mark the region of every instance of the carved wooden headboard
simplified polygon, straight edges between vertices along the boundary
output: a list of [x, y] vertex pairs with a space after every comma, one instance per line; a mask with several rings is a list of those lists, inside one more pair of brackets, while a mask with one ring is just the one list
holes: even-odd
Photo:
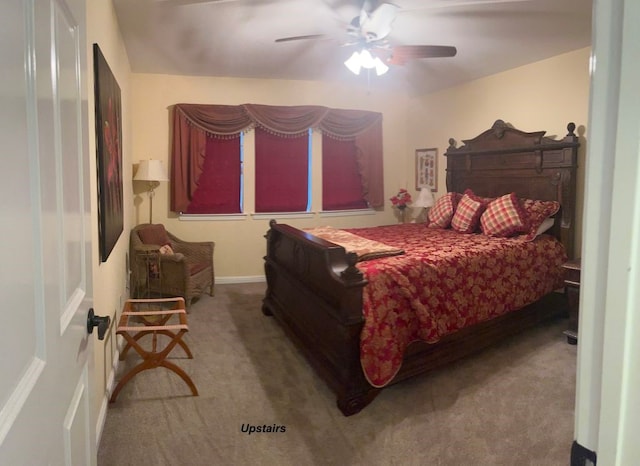
[[561, 209], [557, 217], [561, 220], [554, 225], [554, 233], [563, 243], [569, 256], [574, 256], [577, 152], [579, 145], [578, 139], [574, 132], [575, 124], [570, 122], [567, 126], [568, 133], [561, 141], [544, 136], [546, 131], [524, 132], [510, 126], [501, 120], [497, 120], [491, 128], [472, 139], [463, 140], [464, 145], [458, 148], [454, 139], [449, 140], [449, 146], [445, 154], [447, 158], [447, 190], [461, 193], [468, 188], [481, 196], [494, 197], [513, 192], [519, 197], [533, 199], [560, 201]]

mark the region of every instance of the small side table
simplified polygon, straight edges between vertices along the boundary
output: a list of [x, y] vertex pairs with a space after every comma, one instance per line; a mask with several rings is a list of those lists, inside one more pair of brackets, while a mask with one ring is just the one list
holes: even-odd
[[562, 267], [565, 271], [565, 292], [567, 297], [569, 309], [569, 324], [568, 329], [563, 332], [566, 335], [568, 344], [577, 344], [578, 338], [579, 303], [580, 285], [581, 262], [579, 258], [567, 261]]
[[[185, 371], [166, 359], [177, 344], [184, 350], [188, 358], [193, 358], [191, 351], [182, 338], [188, 330], [184, 298], [149, 299], [130, 299], [125, 302], [116, 333], [124, 337], [126, 344], [120, 355], [120, 360], [123, 360], [131, 347], [141, 356], [142, 361], [123, 376], [115, 388], [109, 402], [115, 402], [120, 391], [135, 375], [145, 370], [161, 367], [165, 367], [180, 376], [190, 389], [194, 396], [198, 396], [198, 392], [192, 380]], [[152, 335], [151, 349], [147, 350], [142, 347], [139, 340], [146, 335]], [[170, 338], [169, 343], [162, 349], [158, 348], [157, 335], [163, 335]]]

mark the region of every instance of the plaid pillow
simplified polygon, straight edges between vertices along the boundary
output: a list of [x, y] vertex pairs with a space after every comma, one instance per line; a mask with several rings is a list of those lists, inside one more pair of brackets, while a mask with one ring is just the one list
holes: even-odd
[[429, 222], [428, 227], [439, 228], [447, 228], [450, 226], [451, 220], [454, 214], [457, 202], [456, 193], [451, 192], [442, 196], [438, 199], [433, 207], [429, 210], [428, 217]]
[[521, 240], [530, 241], [536, 238], [538, 229], [545, 219], [554, 215], [560, 210], [560, 204], [556, 201], [546, 201], [526, 199], [520, 199], [520, 204], [526, 216], [528, 225], [524, 235], [521, 236]]
[[483, 233], [488, 236], [507, 237], [517, 233], [527, 231], [528, 222], [525, 214], [515, 194], [511, 193], [500, 197], [490, 202], [480, 219], [480, 226]]
[[451, 221], [452, 228], [457, 231], [463, 233], [471, 233], [475, 231], [478, 225], [478, 222], [486, 206], [486, 205], [481, 199], [474, 195], [472, 191], [466, 190], [456, 208], [455, 213]]

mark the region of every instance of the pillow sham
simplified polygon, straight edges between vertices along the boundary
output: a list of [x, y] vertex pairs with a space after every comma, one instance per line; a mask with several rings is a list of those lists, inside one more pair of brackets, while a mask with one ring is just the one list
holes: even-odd
[[439, 198], [435, 203], [433, 207], [429, 210], [428, 217], [429, 222], [427, 227], [438, 228], [448, 228], [455, 212], [457, 203], [457, 193], [449, 192]]
[[547, 201], [527, 199], [520, 199], [521, 205], [527, 217], [528, 222], [527, 231], [521, 236], [524, 241], [530, 241], [536, 238], [538, 230], [546, 219], [556, 214], [560, 208], [559, 202], [555, 201]]
[[555, 221], [555, 219], [551, 217], [549, 217], [545, 219], [537, 230], [536, 232], [536, 236], [538, 236], [544, 233], [548, 230], [554, 225]]
[[451, 222], [452, 229], [462, 233], [472, 233], [477, 229], [479, 220], [486, 206], [482, 199], [478, 197], [470, 190], [466, 190], [457, 206]]
[[518, 233], [527, 231], [528, 222], [525, 214], [516, 195], [512, 193], [499, 197], [489, 202], [486, 209], [480, 218], [480, 227], [482, 232], [488, 236], [503, 237], [508, 237]]

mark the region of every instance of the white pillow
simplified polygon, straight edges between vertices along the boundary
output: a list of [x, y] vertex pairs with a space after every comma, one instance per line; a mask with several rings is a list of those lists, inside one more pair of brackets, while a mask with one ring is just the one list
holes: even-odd
[[550, 229], [554, 224], [555, 219], [550, 217], [547, 217], [541, 224], [537, 230], [536, 232], [536, 236], [540, 235]]

